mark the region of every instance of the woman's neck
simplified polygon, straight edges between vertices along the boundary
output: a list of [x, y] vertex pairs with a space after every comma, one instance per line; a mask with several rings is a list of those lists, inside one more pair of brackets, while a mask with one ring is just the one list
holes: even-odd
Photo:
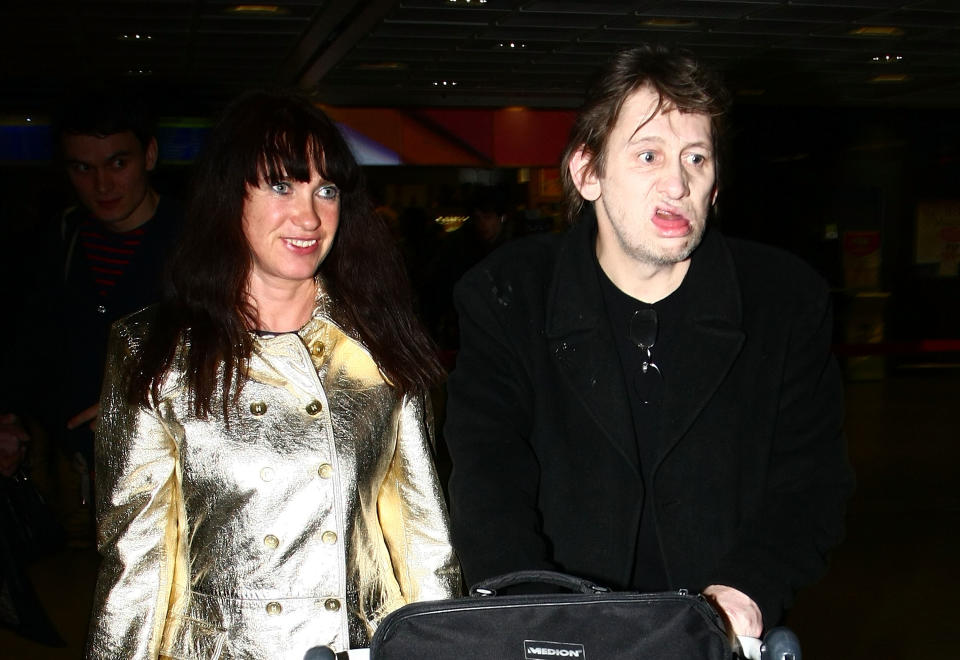
[[317, 286], [313, 280], [294, 283], [286, 281], [275, 283], [251, 276], [248, 291], [256, 316], [256, 330], [264, 330], [272, 332], [288, 332], [298, 330], [309, 320], [315, 306]]

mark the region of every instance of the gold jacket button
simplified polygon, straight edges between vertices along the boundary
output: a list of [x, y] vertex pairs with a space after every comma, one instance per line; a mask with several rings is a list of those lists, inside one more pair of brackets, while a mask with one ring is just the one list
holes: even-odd
[[328, 463], [322, 463], [318, 468], [318, 474], [321, 478], [325, 479], [329, 479], [333, 474], [333, 467]]
[[265, 608], [268, 615], [279, 615], [282, 611], [282, 607], [280, 603], [274, 601], [268, 603]]
[[253, 415], [258, 416], [263, 415], [267, 411], [267, 407], [266, 403], [261, 401], [257, 402], [250, 403], [250, 411]]
[[325, 348], [324, 342], [317, 342], [312, 346], [310, 350], [311, 354], [315, 357], [319, 357], [323, 355]]
[[316, 400], [312, 400], [306, 407], [306, 412], [311, 415], [316, 415], [322, 411], [322, 404]]
[[274, 470], [270, 467], [265, 467], [261, 469], [260, 474], [261, 479], [266, 482], [272, 481], [274, 474]]
[[330, 598], [325, 601], [324, 606], [326, 610], [331, 612], [335, 612], [339, 611], [340, 607], [340, 603], [336, 598]]
[[276, 536], [271, 534], [264, 537], [263, 541], [265, 546], [269, 548], [273, 549], [277, 548], [279, 544], [279, 540]]
[[328, 544], [332, 544], [336, 543], [337, 539], [337, 534], [332, 531], [325, 531], [321, 537], [323, 543]]

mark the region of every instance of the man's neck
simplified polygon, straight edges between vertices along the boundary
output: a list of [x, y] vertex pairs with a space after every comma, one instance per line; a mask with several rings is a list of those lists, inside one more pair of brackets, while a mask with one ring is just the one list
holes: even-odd
[[113, 223], [101, 223], [106, 230], [116, 233], [125, 233], [138, 228], [145, 224], [152, 219], [155, 214], [159, 204], [160, 196], [152, 187], [148, 187], [142, 200], [127, 217]]
[[658, 302], [671, 294], [680, 287], [689, 269], [690, 258], [677, 263], [667, 264], [648, 264], [632, 261], [625, 263], [604, 258], [603, 253], [598, 253], [598, 261], [605, 274], [616, 287], [633, 298], [651, 304]]

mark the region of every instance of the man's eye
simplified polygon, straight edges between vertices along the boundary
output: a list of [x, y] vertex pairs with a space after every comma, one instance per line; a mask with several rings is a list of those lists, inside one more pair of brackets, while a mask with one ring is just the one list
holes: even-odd
[[694, 165], [703, 165], [706, 161], [706, 157], [701, 154], [690, 154], [688, 157], [689, 162]]
[[642, 162], [647, 163], [651, 163], [655, 161], [657, 156], [652, 152], [648, 151], [646, 152], [641, 152], [637, 158]]
[[325, 185], [320, 188], [317, 192], [317, 194], [320, 198], [327, 199], [336, 199], [339, 195], [339, 189], [334, 185]]
[[90, 169], [88, 165], [83, 163], [72, 163], [69, 165], [69, 169], [74, 172], [81, 173], [87, 172]]
[[117, 159], [111, 162], [111, 166], [115, 169], [122, 169], [126, 166], [127, 162], [123, 159]]

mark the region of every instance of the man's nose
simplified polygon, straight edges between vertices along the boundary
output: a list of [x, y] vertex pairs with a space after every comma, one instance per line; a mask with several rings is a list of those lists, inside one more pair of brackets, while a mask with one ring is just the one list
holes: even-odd
[[689, 192], [688, 175], [681, 162], [674, 162], [665, 169], [659, 183], [660, 192], [666, 195], [671, 199], [679, 199], [685, 197]]
[[107, 192], [111, 189], [113, 184], [112, 177], [108, 172], [102, 169], [96, 169], [94, 173], [96, 190], [102, 193]]

